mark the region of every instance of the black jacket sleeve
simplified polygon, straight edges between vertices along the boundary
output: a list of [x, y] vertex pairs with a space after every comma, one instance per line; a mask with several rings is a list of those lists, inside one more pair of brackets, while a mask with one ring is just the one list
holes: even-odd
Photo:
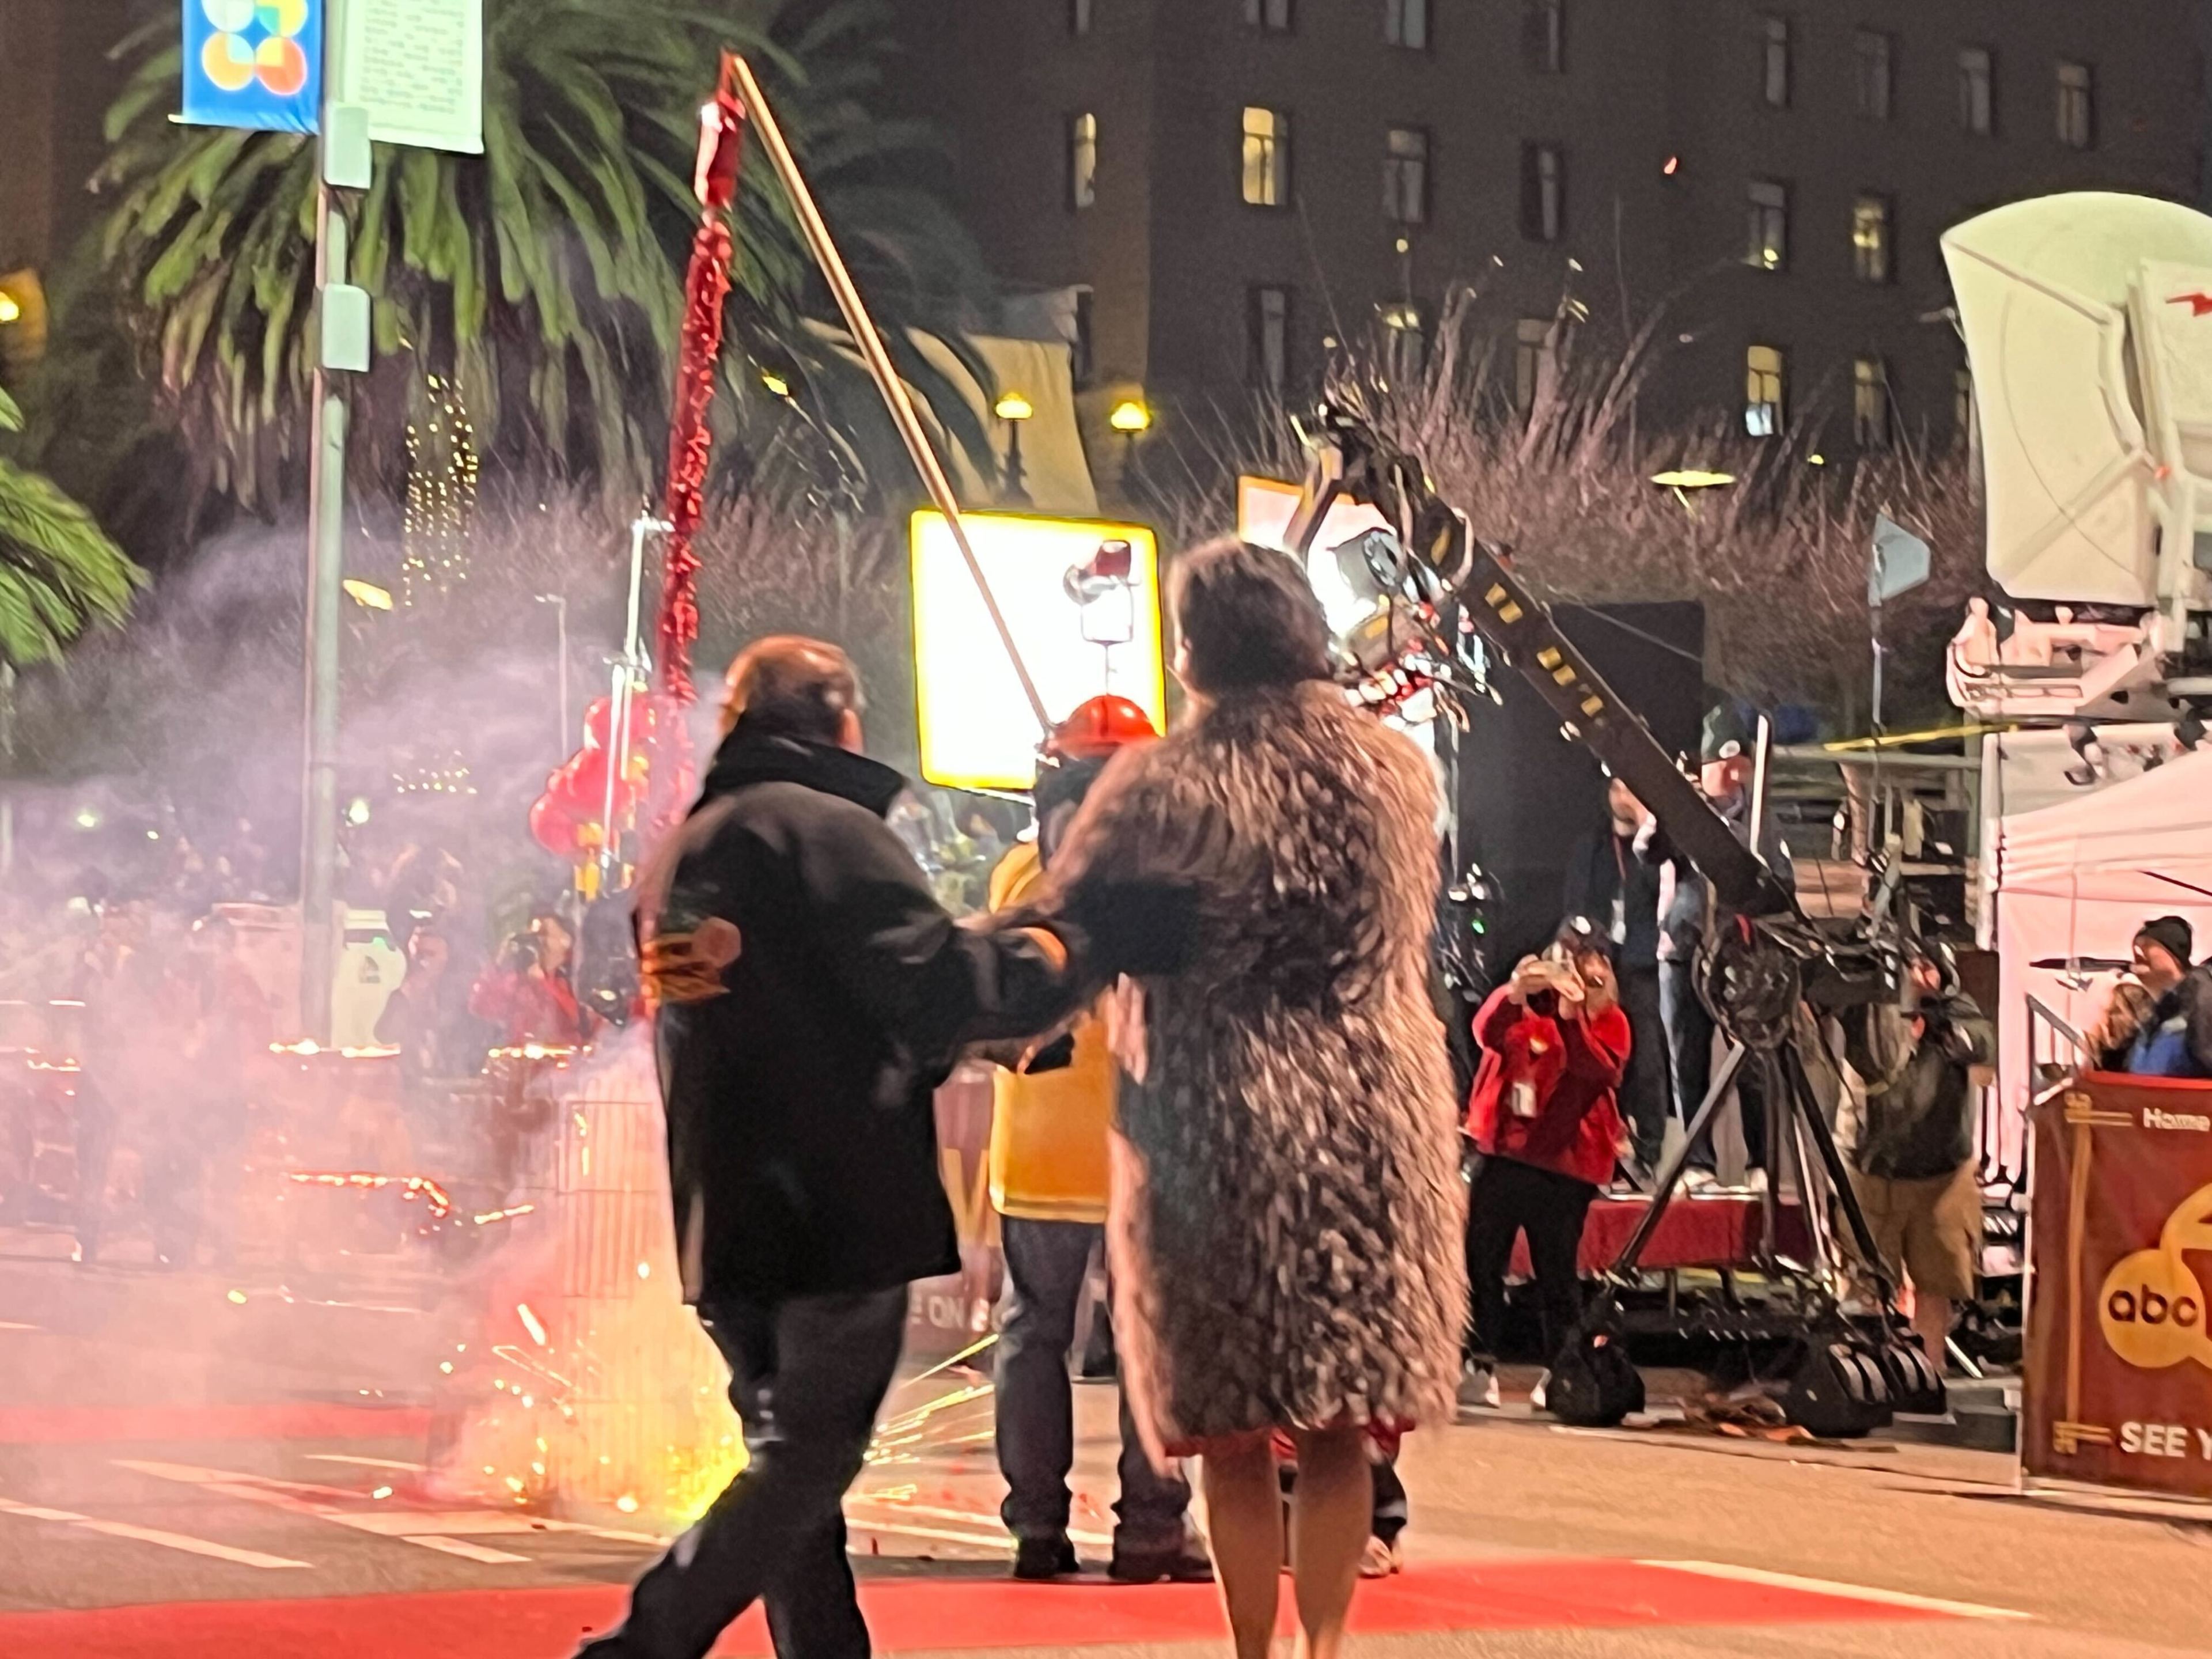
[[807, 906], [819, 927], [825, 962], [844, 988], [891, 1037], [917, 1056], [947, 1057], [964, 1042], [1027, 1036], [1048, 1029], [1073, 1008], [1078, 993], [1066, 966], [1073, 927], [1063, 928], [1058, 950], [1033, 931], [984, 933], [961, 927], [933, 896], [911, 856], [890, 828], [862, 807], [823, 812], [797, 846], [797, 872]]

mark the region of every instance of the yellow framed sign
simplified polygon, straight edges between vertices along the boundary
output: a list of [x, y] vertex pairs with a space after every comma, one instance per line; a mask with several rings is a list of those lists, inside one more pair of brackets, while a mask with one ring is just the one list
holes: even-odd
[[[1164, 731], [1166, 692], [1157, 538], [1149, 528], [1135, 524], [1000, 513], [963, 514], [968, 537], [1052, 720], [1060, 720], [1088, 698], [1108, 692], [1131, 699]], [[943, 514], [924, 509], [909, 521], [915, 665], [922, 776], [940, 787], [1018, 791], [1032, 787], [1042, 733]], [[1127, 546], [1126, 569], [1119, 554], [1100, 552], [1116, 542]]]

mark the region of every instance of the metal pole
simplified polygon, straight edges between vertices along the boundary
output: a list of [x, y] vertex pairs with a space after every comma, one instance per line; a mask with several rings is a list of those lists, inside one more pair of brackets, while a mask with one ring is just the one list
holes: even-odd
[[[331, 1041], [337, 963], [337, 767], [339, 643], [343, 552], [343, 515], [348, 412], [343, 392], [323, 365], [319, 344], [313, 380], [309, 493], [310, 538], [306, 614], [307, 710], [302, 812], [301, 1023], [307, 1038], [325, 1044]], [[319, 183], [316, 270], [318, 292], [345, 278], [347, 223], [336, 208], [332, 187]], [[327, 30], [325, 65], [337, 61], [336, 28]]]
[[665, 533], [674, 527], [667, 522], [642, 514], [633, 522], [629, 593], [622, 653], [614, 667], [610, 714], [608, 776], [603, 805], [600, 894], [608, 893], [618, 866], [617, 835], [614, 817], [617, 790], [628, 768], [631, 744], [633, 700], [644, 670], [642, 642], [641, 639], [642, 580], [645, 542], [650, 533]]
[[747, 113], [796, 212], [803, 231], [933, 501], [944, 516], [1040, 729], [1048, 734], [1053, 722], [967, 535], [952, 487], [933, 451], [906, 386], [897, 373], [747, 61], [739, 55], [731, 60]]

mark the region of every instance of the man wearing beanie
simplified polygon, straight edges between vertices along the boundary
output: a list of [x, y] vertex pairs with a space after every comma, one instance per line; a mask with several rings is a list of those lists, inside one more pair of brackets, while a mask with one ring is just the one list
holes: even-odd
[[[2193, 930], [2185, 918], [2168, 915], [2144, 923], [2133, 941], [2132, 977], [2141, 990], [2132, 1000], [2117, 987], [2113, 1003], [2093, 1040], [2100, 1067], [2136, 1074], [2192, 1079], [2212, 1079], [2212, 967], [2191, 967]], [[2139, 1012], [2131, 1036], [2124, 1033], [2128, 1016]]]

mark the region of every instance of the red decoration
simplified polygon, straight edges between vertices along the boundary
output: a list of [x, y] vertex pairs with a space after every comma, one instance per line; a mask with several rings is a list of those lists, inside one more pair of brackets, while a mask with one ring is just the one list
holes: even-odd
[[703, 207], [687, 275], [663, 517], [668, 524], [659, 635], [660, 678], [663, 692], [686, 707], [696, 699], [691, 676], [691, 649], [699, 632], [696, 591], [699, 562], [691, 544], [701, 520], [713, 441], [708, 422], [720, 353], [733, 245], [727, 212], [735, 197], [744, 112], [736, 93], [733, 59], [725, 52], [718, 92], [703, 111], [695, 185]]
[[[609, 773], [615, 746], [612, 698], [601, 696], [586, 708], [582, 747], [549, 776], [544, 792], [529, 812], [532, 837], [556, 856], [580, 864], [596, 856], [608, 842]], [[690, 763], [682, 708], [666, 696], [640, 694], [631, 702], [627, 765], [613, 792], [612, 824], [625, 832], [641, 818], [653, 823], [674, 822], [696, 788], [696, 776]]]

